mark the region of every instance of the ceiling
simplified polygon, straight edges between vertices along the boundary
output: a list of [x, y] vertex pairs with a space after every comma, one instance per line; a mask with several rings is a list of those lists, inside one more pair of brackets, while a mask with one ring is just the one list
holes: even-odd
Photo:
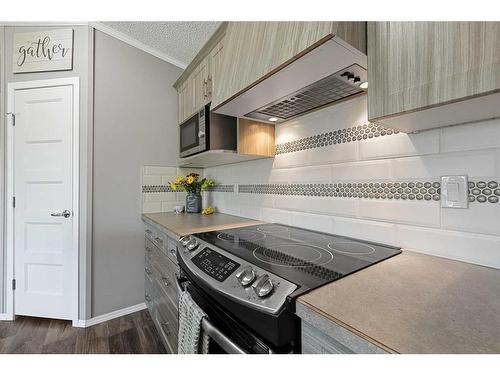
[[129, 38], [133, 39], [150, 48], [156, 51], [161, 55], [170, 57], [172, 61], [178, 61], [183, 68], [188, 65], [200, 49], [210, 37], [220, 24], [220, 22], [98, 22], [119, 33], [125, 34]]

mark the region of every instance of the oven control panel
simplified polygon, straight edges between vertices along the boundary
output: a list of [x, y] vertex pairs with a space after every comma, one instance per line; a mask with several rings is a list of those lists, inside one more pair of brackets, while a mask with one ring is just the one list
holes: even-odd
[[193, 277], [200, 279], [205, 287], [211, 288], [211, 292], [221, 294], [238, 302], [269, 313], [277, 314], [284, 305], [287, 297], [299, 287], [285, 279], [284, 279], [242, 259], [222, 249], [209, 244], [194, 235], [179, 240], [178, 251], [177, 255], [181, 268], [187, 267]]
[[222, 282], [228, 278], [234, 271], [240, 267], [240, 264], [209, 248], [205, 246], [205, 248], [196, 254], [191, 260], [195, 265], [208, 275], [220, 282]]

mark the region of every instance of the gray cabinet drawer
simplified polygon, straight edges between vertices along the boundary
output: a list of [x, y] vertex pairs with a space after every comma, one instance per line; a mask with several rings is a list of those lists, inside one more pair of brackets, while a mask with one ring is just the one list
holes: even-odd
[[168, 237], [167, 242], [167, 255], [171, 261], [177, 264], [176, 251], [177, 253], [177, 245], [178, 241], [175, 239]]
[[302, 354], [351, 354], [354, 352], [336, 340], [320, 331], [311, 325], [303, 321], [302, 322]]

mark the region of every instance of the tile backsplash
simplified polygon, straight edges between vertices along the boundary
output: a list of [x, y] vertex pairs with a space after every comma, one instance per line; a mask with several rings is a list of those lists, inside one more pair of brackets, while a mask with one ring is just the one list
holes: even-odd
[[[391, 244], [418, 251], [468, 262], [500, 268], [500, 119], [433, 130], [415, 134], [400, 133], [367, 121], [366, 98], [360, 97], [276, 126], [276, 158], [266, 159], [205, 169], [204, 175], [214, 179], [221, 185], [206, 194], [205, 204], [214, 205], [221, 212]], [[469, 209], [442, 208], [440, 200], [440, 177], [444, 175], [458, 175], [467, 174], [469, 181]]]
[[186, 193], [172, 190], [169, 186], [169, 182], [179, 175], [184, 175], [193, 172], [202, 175], [202, 170], [180, 168], [169, 166], [143, 166], [141, 169], [142, 183], [141, 181], [142, 203], [142, 213], [165, 212], [173, 211], [174, 205], [185, 205], [185, 201]]

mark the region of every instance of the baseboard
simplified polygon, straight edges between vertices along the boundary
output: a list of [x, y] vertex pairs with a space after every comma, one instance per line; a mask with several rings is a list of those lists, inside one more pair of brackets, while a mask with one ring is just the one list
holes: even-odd
[[12, 319], [13, 318], [9, 315], [5, 313], [0, 313], [0, 320], [7, 321], [11, 321]]
[[145, 303], [142, 303], [135, 305], [118, 310], [88, 319], [89, 320], [79, 320], [72, 325], [75, 327], [85, 328], [91, 326], [111, 320], [126, 315], [139, 311], [146, 309], [147, 307]]

